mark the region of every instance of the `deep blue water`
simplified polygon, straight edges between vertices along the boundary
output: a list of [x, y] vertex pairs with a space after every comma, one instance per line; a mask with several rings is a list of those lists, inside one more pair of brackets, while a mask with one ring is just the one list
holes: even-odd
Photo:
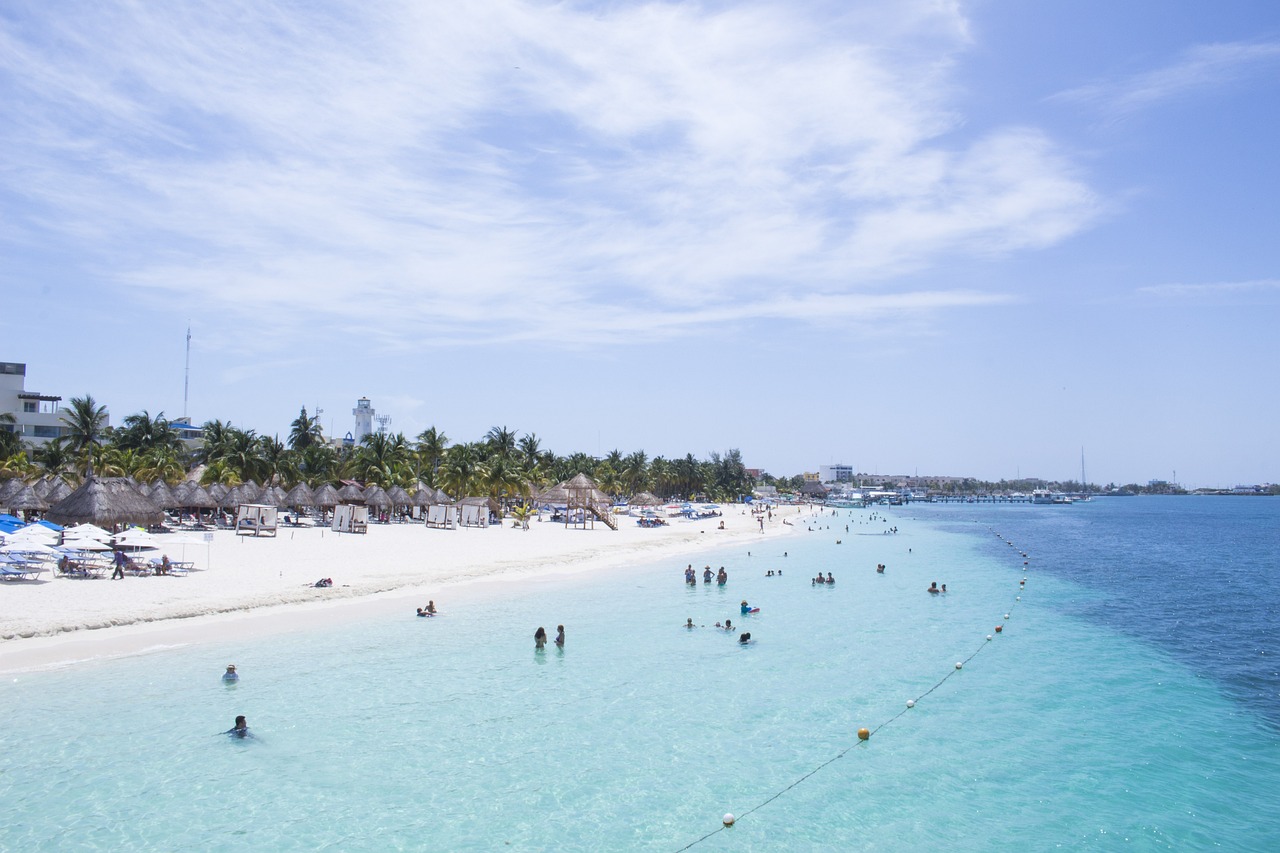
[[[1254, 497], [1140, 496], [1127, 498], [1104, 498], [1069, 506], [913, 504], [905, 514], [940, 522], [951, 529], [968, 533], [975, 524], [994, 529], [1030, 555], [1030, 569], [1066, 579], [1083, 588], [1049, 605], [1154, 645], [1217, 684], [1228, 695], [1280, 731], [1280, 499]], [[1009, 546], [993, 535], [986, 544], [987, 553], [1005, 558]]]

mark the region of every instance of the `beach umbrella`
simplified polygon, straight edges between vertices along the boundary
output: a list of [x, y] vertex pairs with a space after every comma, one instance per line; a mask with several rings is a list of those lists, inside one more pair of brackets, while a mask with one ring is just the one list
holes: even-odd
[[394, 485], [391, 489], [387, 490], [387, 494], [393, 506], [402, 507], [412, 506], [413, 502], [408, 493], [402, 488]]
[[434, 490], [434, 503], [438, 505], [450, 505], [456, 502], [446, 493], [438, 488]]
[[665, 503], [650, 492], [641, 492], [631, 499], [632, 506], [658, 506]]
[[358, 486], [352, 483], [349, 483], [340, 490], [337, 493], [340, 500], [345, 503], [364, 503], [364, 491]]
[[258, 503], [271, 506], [282, 507], [287, 505], [287, 496], [284, 490], [279, 486], [273, 484], [262, 489], [258, 499]]
[[435, 502], [435, 498], [434, 489], [419, 484], [412, 496], [412, 505], [425, 508]]
[[7, 507], [13, 511], [37, 511], [42, 512], [49, 509], [49, 505], [35, 490], [32, 486], [26, 485], [16, 493], [7, 499]]
[[[208, 486], [206, 490], [215, 501], [221, 502], [230, 490], [230, 488], [224, 484], [220, 483], [213, 483]], [[217, 505], [221, 506], [223, 504], [219, 503]]]
[[322, 508], [332, 508], [342, 501], [339, 492], [335, 489], [333, 485], [326, 483], [314, 492], [315, 505]]
[[305, 482], [298, 482], [285, 496], [285, 505], [297, 507], [311, 507], [317, 505], [315, 495]]
[[363, 495], [364, 501], [367, 505], [379, 508], [389, 508], [392, 504], [391, 500], [386, 491], [376, 485], [371, 485], [365, 489]]
[[42, 499], [46, 499], [49, 491], [52, 485], [51, 478], [47, 476], [42, 476], [32, 484], [32, 488]]
[[200, 509], [212, 509], [218, 506], [217, 501], [209, 491], [197, 482], [189, 481], [186, 485], [190, 486], [184, 498], [184, 506]]
[[8, 478], [0, 483], [0, 506], [9, 507], [8, 501], [26, 486], [25, 481], [20, 478]]
[[57, 523], [68, 524], [85, 522], [111, 526], [133, 523], [147, 525], [157, 525], [163, 522], [164, 514], [148, 497], [139, 493], [131, 482], [125, 478], [102, 478], [91, 475], [65, 499], [49, 509], [47, 517]]
[[158, 479], [151, 484], [148, 496], [152, 502], [162, 509], [176, 508], [182, 505], [175, 491], [170, 489], [163, 480]]
[[138, 550], [155, 549], [159, 547], [156, 537], [141, 528], [130, 528], [114, 538], [114, 546], [121, 549]]
[[64, 529], [63, 534], [64, 541], [71, 539], [90, 539], [104, 542], [109, 540], [112, 534], [108, 531], [92, 523], [83, 523], [75, 526]]
[[51, 506], [63, 500], [70, 495], [72, 489], [60, 476], [53, 479], [46, 494], [43, 496], [48, 504]]

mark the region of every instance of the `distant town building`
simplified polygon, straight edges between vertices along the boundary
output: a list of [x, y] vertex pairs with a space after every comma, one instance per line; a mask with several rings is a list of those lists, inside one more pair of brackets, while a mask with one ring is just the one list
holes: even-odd
[[821, 482], [827, 483], [834, 482], [852, 482], [854, 478], [854, 473], [852, 465], [840, 464], [833, 464], [819, 466], [819, 475]]
[[193, 426], [190, 416], [185, 416], [170, 421], [170, 426], [189, 451], [197, 449], [203, 445], [203, 431], [202, 427]]
[[818, 472], [804, 472], [802, 476], [805, 483], [821, 483], [821, 477]]
[[[63, 421], [60, 407], [61, 397], [25, 390], [26, 363], [0, 362], [0, 412], [12, 414], [15, 424], [0, 424], [0, 428], [17, 433], [21, 440], [36, 446], [40, 446], [67, 433], [67, 427]], [[103, 426], [109, 426], [109, 415]]]

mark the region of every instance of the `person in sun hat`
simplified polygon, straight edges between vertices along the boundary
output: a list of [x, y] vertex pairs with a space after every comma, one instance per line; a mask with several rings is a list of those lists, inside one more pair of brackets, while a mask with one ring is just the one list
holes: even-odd
[[239, 678], [235, 664], [229, 664], [227, 667], [225, 672], [222, 677], [222, 681], [225, 683], [230, 684], [238, 682]]

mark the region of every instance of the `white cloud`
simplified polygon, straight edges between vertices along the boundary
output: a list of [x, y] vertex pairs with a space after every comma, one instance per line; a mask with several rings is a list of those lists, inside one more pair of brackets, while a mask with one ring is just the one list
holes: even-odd
[[1127, 77], [1098, 82], [1057, 94], [1056, 99], [1098, 104], [1111, 115], [1131, 113], [1168, 100], [1208, 90], [1216, 89], [1250, 76], [1264, 74], [1274, 75], [1276, 66], [1280, 61], [1280, 42], [1263, 42], [1208, 43], [1191, 47], [1173, 64]]
[[1200, 283], [1195, 284], [1175, 283], [1147, 286], [1138, 288], [1139, 293], [1167, 299], [1187, 299], [1200, 300], [1242, 296], [1267, 296], [1274, 292], [1280, 292], [1280, 279], [1258, 279], [1245, 281]]
[[1028, 127], [993, 127], [961, 147], [943, 142], [960, 121], [949, 106], [949, 70], [969, 41], [965, 21], [953, 2], [863, 4], [835, 15], [795, 4], [589, 6], [493, 0], [466, 4], [374, 3], [353, 12], [226, 3], [98, 6], [10, 22], [0, 33], [0, 67], [11, 80], [0, 92], [0, 149], [9, 163], [0, 180], [16, 202], [0, 202], [2, 221], [66, 240], [101, 274], [144, 299], [195, 299], [210, 316], [225, 315], [227, 345], [288, 347], [322, 334], [356, 336], [382, 351], [481, 341], [610, 340], [621, 333], [675, 336], [718, 325], [776, 319], [799, 322], [862, 321], [1000, 301], [998, 294], [906, 291], [893, 277], [962, 256], [1033, 250], [1064, 239], [1089, 224], [1099, 205], [1046, 135]]

